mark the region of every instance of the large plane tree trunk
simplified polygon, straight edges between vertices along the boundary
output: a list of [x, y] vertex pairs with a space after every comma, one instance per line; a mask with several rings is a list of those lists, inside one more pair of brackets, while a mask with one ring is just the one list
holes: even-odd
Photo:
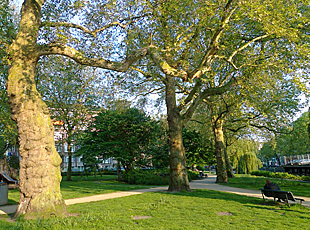
[[21, 157], [20, 168], [20, 200], [15, 216], [23, 215], [27, 218], [58, 216], [63, 216], [67, 214], [65, 204], [60, 192], [60, 183], [61, 179], [60, 168], [61, 159], [55, 148], [55, 144], [53, 136], [54, 129], [49, 115], [48, 108], [37, 91], [35, 82], [36, 70], [36, 66], [38, 59], [36, 47], [36, 43], [40, 22], [40, 8], [44, 1], [34, 3], [33, 1], [25, 1], [22, 10], [22, 16], [19, 31], [16, 39], [10, 47], [9, 53], [11, 62], [7, 85], [7, 90], [12, 111], [12, 117], [17, 123]]
[[216, 183], [227, 183], [228, 181], [228, 177], [226, 169], [225, 157], [224, 150], [225, 146], [224, 145], [224, 138], [222, 126], [223, 125], [223, 121], [218, 119], [214, 116], [215, 117], [212, 117], [213, 130], [215, 139], [215, 150], [217, 165], [217, 176]]
[[185, 154], [185, 150], [183, 144], [182, 132], [183, 128], [183, 124], [181, 120], [180, 112], [176, 106], [175, 83], [175, 79], [171, 76], [167, 76], [166, 89], [166, 96], [167, 116], [169, 131], [168, 136], [169, 134], [170, 156], [170, 174], [169, 191], [174, 192], [178, 192], [183, 190], [190, 191], [188, 176], [186, 166]]

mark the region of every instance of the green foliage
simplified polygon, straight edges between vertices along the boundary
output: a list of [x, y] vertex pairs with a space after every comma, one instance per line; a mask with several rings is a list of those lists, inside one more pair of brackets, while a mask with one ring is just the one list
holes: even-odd
[[184, 146], [186, 153], [186, 159], [187, 165], [191, 166], [196, 165], [213, 165], [215, 160], [214, 159], [214, 151], [212, 142], [203, 138], [205, 137], [198, 131], [184, 128], [183, 133], [182, 132]]
[[14, 155], [13, 156], [9, 156], [7, 160], [8, 164], [8, 166], [14, 169], [19, 169], [20, 165], [19, 164], [19, 157]]
[[271, 159], [271, 158], [275, 157], [276, 153], [275, 149], [275, 145], [274, 141], [271, 141], [264, 143], [262, 147], [259, 151], [259, 154], [262, 159], [267, 160]]
[[291, 127], [287, 127], [290, 132], [283, 134], [279, 135], [276, 139], [276, 151], [280, 153], [285, 156], [296, 155], [300, 155], [305, 154], [310, 152], [310, 141], [308, 133], [308, 125], [310, 121], [309, 118], [309, 112], [304, 112], [298, 119], [292, 123]]
[[17, 144], [17, 128], [15, 122], [11, 118], [11, 112], [10, 107], [8, 101], [7, 94], [5, 90], [5, 83], [7, 78], [8, 72], [8, 63], [7, 50], [9, 46], [12, 42], [15, 37], [16, 31], [16, 26], [14, 26], [13, 14], [13, 10], [10, 4], [10, 0], [4, 0], [0, 2], [0, 28], [1, 26], [0, 34], [0, 158], [1, 158], [9, 146]]
[[136, 169], [130, 171], [124, 172], [122, 176], [121, 175], [121, 180], [127, 183], [132, 184], [154, 185], [168, 185], [169, 183], [169, 169], [155, 170], [146, 170]]
[[303, 176], [295, 175], [287, 173], [273, 172], [260, 170], [258, 171], [254, 171], [250, 173], [252, 175], [268, 177], [275, 178], [290, 179], [297, 180], [310, 181], [310, 176]]
[[276, 157], [278, 160], [280, 156], [288, 156], [301, 155], [306, 154], [310, 152], [310, 140], [308, 134], [309, 116], [309, 112], [305, 112], [296, 120], [287, 125], [283, 130], [284, 132], [278, 134], [274, 137], [272, 137], [266, 142], [262, 145], [264, 146], [259, 150], [260, 158], [264, 160], [268, 160], [274, 157]]
[[[4, 89], [4, 83], [0, 82], [0, 152], [0, 156], [3, 155], [9, 146], [13, 146], [17, 144], [17, 128], [16, 124], [11, 118], [11, 110], [8, 101], [7, 94]], [[0, 77], [0, 81], [1, 81], [1, 75]]]
[[228, 152], [233, 166], [235, 168], [237, 173], [250, 173], [250, 172], [258, 170], [258, 168], [262, 166], [262, 165], [261, 161], [257, 158], [257, 148], [258, 148], [257, 144], [253, 141], [246, 139], [242, 139], [237, 141], [233, 145], [228, 148]]
[[[190, 170], [187, 171], [189, 181], [196, 180], [199, 178], [199, 172]], [[198, 170], [199, 165], [197, 168]]]
[[[121, 178], [121, 180], [127, 183], [132, 184], [154, 185], [168, 185], [169, 183], [169, 176], [170, 174], [169, 169], [150, 169], [144, 170], [140, 169], [136, 169], [126, 172], [124, 172]], [[190, 181], [198, 179], [199, 173], [199, 172], [188, 170], [188, 172], [187, 170], [189, 182]]]
[[16, 33], [16, 26], [14, 25], [13, 14], [13, 10], [12, 8], [9, 0], [2, 0], [0, 3], [0, 27], [2, 28], [0, 32], [0, 78], [2, 82], [2, 78], [6, 79], [7, 78], [8, 70], [8, 64], [7, 50], [9, 46], [12, 42], [15, 37]]
[[[162, 127], [158, 121], [153, 120], [142, 112], [135, 108], [129, 108], [131, 109], [117, 110], [108, 110], [100, 112], [96, 117], [94, 123], [90, 126], [81, 143], [81, 147], [76, 154], [83, 155], [83, 162], [87, 163], [88, 162], [99, 158], [103, 159], [111, 157], [115, 158], [124, 167], [126, 171], [130, 171], [136, 166], [138, 167], [151, 164], [151, 160], [150, 155], [165, 149], [160, 141], [162, 136]], [[151, 147], [152, 151], [148, 151]]]

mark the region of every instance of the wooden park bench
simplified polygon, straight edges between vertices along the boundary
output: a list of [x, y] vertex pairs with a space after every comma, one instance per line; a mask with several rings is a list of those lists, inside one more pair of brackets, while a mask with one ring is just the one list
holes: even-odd
[[285, 203], [289, 205], [288, 203], [288, 199], [289, 200], [296, 202], [299, 201], [301, 205], [303, 200], [304, 202], [304, 199], [296, 198], [293, 196], [292, 192], [288, 191], [277, 190], [267, 189], [260, 189], [264, 200], [265, 200], [265, 196], [268, 197], [273, 197], [275, 202], [275, 199], [280, 199], [284, 201]]
[[3, 182], [9, 185], [9, 189], [13, 189], [18, 187], [19, 185], [18, 186], [18, 181], [11, 178], [10, 176], [3, 172], [0, 172], [0, 182]]

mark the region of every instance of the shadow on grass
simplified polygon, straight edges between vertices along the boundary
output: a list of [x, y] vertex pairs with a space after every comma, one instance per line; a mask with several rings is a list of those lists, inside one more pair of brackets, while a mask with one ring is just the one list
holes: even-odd
[[62, 181], [61, 186], [61, 192], [64, 199], [68, 199], [88, 196], [115, 192], [124, 191], [128, 191], [138, 189], [142, 189], [151, 187], [153, 186], [139, 185], [130, 185], [123, 182], [117, 181], [115, 175], [114, 177], [108, 176], [110, 177], [95, 177], [73, 178], [73, 181]]
[[291, 180], [279, 178], [273, 178], [254, 176], [240, 174], [235, 177], [236, 178], [231, 178], [229, 179], [229, 183], [225, 184], [220, 183], [220, 185], [228, 186], [233, 187], [249, 189], [255, 189], [262, 188], [265, 184], [267, 179], [271, 180], [272, 182], [277, 183], [281, 190], [286, 191], [291, 191], [296, 196], [302, 196], [309, 197], [310, 183], [306, 181], [301, 181]]
[[272, 201], [264, 201], [263, 199], [254, 197], [244, 196], [236, 194], [217, 191], [211, 190], [200, 189], [196, 189], [191, 192], [169, 193], [165, 193], [175, 196], [183, 196], [188, 197], [205, 198], [215, 200], [220, 200], [226, 202], [236, 202], [245, 206], [255, 208], [269, 210], [280, 209], [290, 211], [294, 210], [295, 211], [302, 210], [300, 211], [301, 213], [303, 209], [310, 212], [310, 209], [307, 208], [298, 204], [291, 204], [289, 208], [289, 206], [285, 204]]

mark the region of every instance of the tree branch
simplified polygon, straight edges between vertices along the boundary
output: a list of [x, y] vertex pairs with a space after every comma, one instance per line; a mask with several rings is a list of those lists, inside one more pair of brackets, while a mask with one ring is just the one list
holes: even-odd
[[[118, 26], [124, 29], [127, 29], [128, 25], [129, 25], [136, 21], [136, 20], [146, 16], [148, 14], [145, 14], [143, 15], [130, 18], [126, 18], [119, 21], [121, 22], [114, 21], [116, 22], [112, 22], [98, 29], [92, 31], [83, 26], [74, 23], [64, 22], [54, 22], [46, 21], [41, 23], [40, 27], [64, 27], [78, 29], [82, 31], [95, 37], [96, 37], [97, 33], [101, 32], [111, 27]], [[121, 23], [124, 21], [129, 21], [125, 24]]]
[[[211, 67], [210, 65], [214, 57], [214, 56], [218, 49], [218, 44], [221, 36], [225, 28], [228, 24], [230, 20], [231, 17], [237, 8], [237, 6], [236, 6], [230, 10], [226, 15], [222, 17], [221, 22], [221, 24], [212, 37], [211, 40], [209, 47], [206, 52], [200, 63], [198, 67], [193, 73], [191, 77], [192, 79], [197, 78], [199, 78], [208, 71], [209, 71]], [[225, 13], [231, 6], [233, 1], [229, 0], [224, 9]]]
[[227, 60], [230, 63], [232, 63], [232, 60], [235, 55], [239, 52], [243, 50], [253, 43], [257, 41], [267, 37], [271, 35], [269, 34], [265, 34], [267, 35], [263, 35], [255, 38], [251, 40], [237, 49], [231, 54]]
[[245, 125], [243, 126], [241, 126], [236, 129], [228, 128], [226, 128], [226, 129], [235, 133], [242, 129], [248, 127]]
[[169, 65], [167, 61], [160, 55], [157, 49], [153, 46], [149, 48], [148, 53], [153, 61], [161, 70], [164, 73], [171, 76], [180, 78], [187, 82], [188, 79], [188, 73], [185, 71], [176, 69]]
[[158, 78], [164, 83], [166, 82], [166, 79], [159, 74], [153, 75], [155, 74], [151, 74], [140, 69], [134, 66], [130, 66], [131, 69], [136, 71], [142, 74], [148, 78], [149, 77], [154, 77], [154, 76]]
[[50, 55], [57, 54], [66, 56], [74, 60], [78, 63], [84, 65], [103, 68], [105, 69], [112, 70], [120, 72], [126, 72], [131, 64], [147, 55], [148, 48], [142, 48], [135, 51], [128, 55], [124, 60], [120, 62], [110, 61], [103, 59], [91, 58], [87, 57], [82, 53], [78, 51], [72, 47], [66, 45], [55, 43], [45, 45], [41, 45], [37, 48], [39, 56], [46, 55]]
[[159, 87], [161, 88], [156, 88], [149, 91], [147, 93], [143, 93], [137, 94], [136, 98], [140, 96], [146, 96], [150, 94], [153, 94], [155, 92], [161, 91], [166, 87]]

